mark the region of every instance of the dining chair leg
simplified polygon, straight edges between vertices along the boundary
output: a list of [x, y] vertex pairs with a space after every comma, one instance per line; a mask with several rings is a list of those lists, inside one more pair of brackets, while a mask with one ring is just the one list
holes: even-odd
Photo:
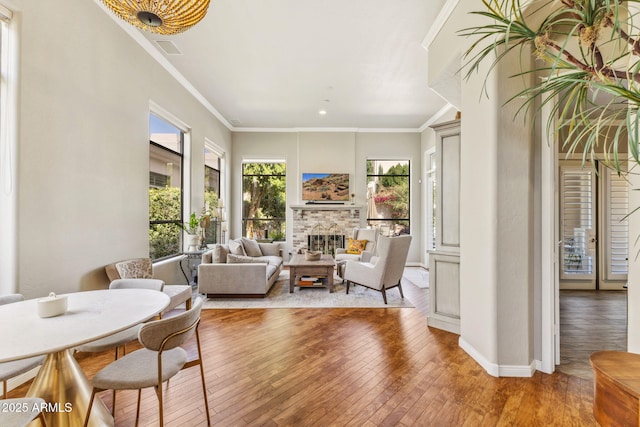
[[398, 282], [398, 286], [401, 297], [402, 298], [404, 298], [402, 287], [400, 282]]
[[205, 407], [207, 419], [207, 425], [209, 426], [211, 425], [210, 420], [208, 401], [206, 390], [204, 371], [203, 367], [201, 350], [199, 334], [198, 328], [197, 327], [195, 332], [196, 338], [198, 353], [199, 367], [200, 371]]
[[164, 414], [163, 407], [163, 400], [162, 383], [159, 383], [158, 387], [156, 388], [158, 400], [160, 402], [158, 403], [159, 409], [159, 426], [164, 426], [163, 415]]
[[387, 304], [387, 300], [386, 291], [384, 287], [381, 290], [381, 291], [383, 298], [385, 304]]
[[112, 390], [112, 415], [115, 419], [116, 400], [116, 389]]
[[5, 380], [2, 382], [3, 386], [3, 399], [7, 400], [7, 395], [8, 391], [7, 386], [7, 380]]
[[350, 293], [349, 292], [349, 290], [350, 284], [351, 282], [347, 280], [346, 283], [346, 294]]
[[141, 395], [141, 393], [142, 389], [138, 389], [138, 395], [136, 413], [136, 421], [135, 425], [138, 426], [140, 409]]
[[84, 427], [87, 427], [89, 419], [93, 404], [94, 398], [95, 398], [96, 390], [94, 387], [92, 390], [92, 392], [88, 406], [87, 411], [84, 422]]

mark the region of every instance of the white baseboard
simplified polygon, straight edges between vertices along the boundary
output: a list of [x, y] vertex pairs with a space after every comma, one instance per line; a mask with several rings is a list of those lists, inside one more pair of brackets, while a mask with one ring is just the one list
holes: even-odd
[[459, 341], [459, 346], [466, 352], [490, 375], [497, 377], [532, 377], [536, 369], [536, 361], [532, 361], [529, 365], [500, 365], [490, 362], [486, 358], [464, 339], [460, 336]]
[[424, 263], [420, 262], [407, 262], [405, 265], [405, 266], [410, 267], [420, 267], [428, 270], [428, 266], [425, 266]]

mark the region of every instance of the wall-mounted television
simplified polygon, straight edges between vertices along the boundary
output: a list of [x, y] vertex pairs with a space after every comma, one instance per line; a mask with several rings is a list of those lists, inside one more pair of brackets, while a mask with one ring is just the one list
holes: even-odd
[[322, 202], [345, 201], [349, 200], [349, 173], [302, 173], [302, 201]]

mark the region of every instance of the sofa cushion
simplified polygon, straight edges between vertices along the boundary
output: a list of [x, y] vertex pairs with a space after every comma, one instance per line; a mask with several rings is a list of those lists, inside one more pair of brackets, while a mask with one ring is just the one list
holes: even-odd
[[256, 261], [253, 262], [261, 262], [276, 266], [277, 267], [281, 265], [283, 261], [281, 257], [277, 256], [263, 256], [259, 257], [252, 258]]
[[212, 261], [213, 249], [209, 250], [202, 254], [202, 257], [201, 262], [205, 264], [209, 264], [213, 262]]
[[276, 243], [259, 243], [259, 246], [263, 255], [266, 256], [275, 256], [279, 257], [280, 255], [280, 244]]
[[355, 254], [341, 253], [335, 255], [335, 260], [338, 261], [348, 261], [346, 260], [360, 261], [361, 259], [361, 255], [359, 254]]
[[266, 261], [260, 261], [255, 257], [251, 257], [246, 255], [242, 255], [228, 254], [227, 257], [227, 263], [260, 263], [260, 262], [264, 263]]
[[211, 262], [214, 263], [226, 263], [227, 261], [227, 256], [229, 253], [229, 247], [226, 245], [220, 244], [216, 244], [213, 249], [212, 254], [212, 258]]
[[266, 272], [266, 276], [267, 280], [271, 278], [276, 271], [278, 271], [278, 267], [277, 266], [272, 264], [268, 264], [267, 267]]
[[255, 240], [244, 237], [242, 237], [241, 240], [245, 253], [248, 256], [255, 257], [259, 257], [263, 255], [260, 247], [257, 241]]
[[237, 239], [235, 240], [230, 240], [229, 243], [229, 249], [231, 254], [237, 255], [241, 255], [245, 256], [247, 255], [242, 244], [241, 239]]

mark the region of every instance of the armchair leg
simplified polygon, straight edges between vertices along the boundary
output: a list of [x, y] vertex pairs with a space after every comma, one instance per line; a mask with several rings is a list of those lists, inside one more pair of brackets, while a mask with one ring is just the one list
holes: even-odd
[[349, 294], [349, 290], [350, 284], [351, 282], [347, 280], [346, 285], [346, 294]]
[[404, 298], [402, 287], [400, 282], [398, 282], [398, 286], [401, 297], [402, 298]]
[[386, 291], [384, 287], [381, 290], [381, 291], [383, 298], [385, 304], [387, 304], [387, 300]]

